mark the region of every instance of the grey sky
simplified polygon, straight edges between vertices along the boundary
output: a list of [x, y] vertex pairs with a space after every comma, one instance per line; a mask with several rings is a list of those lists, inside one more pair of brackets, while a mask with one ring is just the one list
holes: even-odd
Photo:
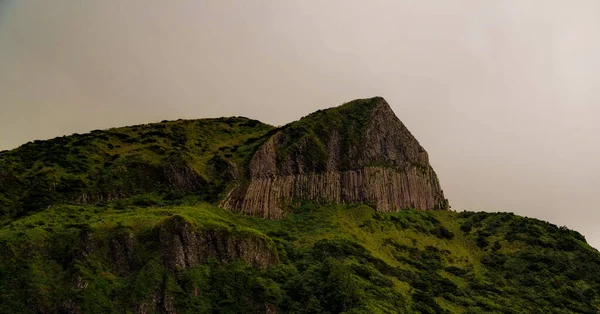
[[466, 0], [314, 1], [172, 1], [154, 0], [50, 1], [40, 0], [0, 2], [0, 149], [11, 149], [27, 141], [104, 128], [173, 119], [242, 115], [276, 125], [285, 124], [315, 110], [336, 105], [357, 98], [383, 96], [428, 151], [454, 210], [510, 211], [568, 226], [583, 233], [591, 244], [600, 248], [600, 144], [600, 0], [509, 0], [497, 1]]

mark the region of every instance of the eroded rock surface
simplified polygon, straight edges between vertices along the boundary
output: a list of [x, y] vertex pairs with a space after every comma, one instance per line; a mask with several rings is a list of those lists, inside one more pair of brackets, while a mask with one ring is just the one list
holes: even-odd
[[250, 178], [236, 185], [221, 204], [225, 209], [268, 218], [281, 218], [291, 204], [301, 200], [338, 203], [366, 203], [381, 211], [396, 211], [409, 208], [424, 209], [443, 209], [449, 207], [436, 175], [429, 163], [428, 154], [398, 118], [384, 99], [378, 97], [370, 99], [357, 100], [339, 107], [317, 112], [296, 122], [284, 127], [272, 136], [257, 150], [250, 163]]
[[255, 267], [264, 268], [275, 264], [279, 261], [273, 244], [264, 237], [257, 236], [249, 233], [235, 232], [213, 228], [198, 229], [180, 217], [174, 217], [161, 227], [159, 232], [160, 242], [165, 264], [168, 268], [176, 270], [197, 266], [212, 258], [224, 263], [233, 261], [237, 259], [243, 259]]
[[[83, 293], [95, 284], [89, 281], [89, 272], [102, 265], [104, 272], [124, 277], [147, 278], [151, 272], [155, 277], [147, 294], [138, 299], [133, 299], [135, 313], [176, 313], [175, 296], [166, 287], [165, 276], [177, 277], [177, 275], [213, 260], [221, 264], [227, 264], [241, 259], [254, 267], [263, 269], [280, 263], [276, 247], [272, 240], [262, 234], [242, 229], [225, 227], [220, 225], [205, 225], [199, 226], [175, 214], [156, 225], [152, 231], [140, 234], [127, 227], [118, 227], [111, 230], [103, 237], [92, 237], [90, 231], [81, 232], [74, 254], [75, 264], [79, 265], [72, 278], [73, 286], [76, 291]], [[70, 300], [61, 307], [64, 313], [83, 313], [77, 302]], [[197, 294], [191, 286], [186, 293]], [[40, 313], [49, 312], [41, 308]]]

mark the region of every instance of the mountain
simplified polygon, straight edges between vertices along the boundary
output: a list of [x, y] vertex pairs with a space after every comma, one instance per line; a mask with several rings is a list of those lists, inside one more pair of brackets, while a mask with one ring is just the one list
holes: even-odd
[[33, 142], [0, 154], [0, 313], [599, 313], [600, 306], [600, 253], [588, 245], [581, 234], [563, 227], [509, 213], [452, 212], [424, 150], [381, 97], [354, 101], [315, 113], [279, 128], [241, 117], [214, 119], [166, 121]]
[[193, 194], [208, 202], [220, 201], [223, 207], [230, 210], [270, 218], [281, 218], [293, 203], [303, 200], [343, 203], [366, 203], [382, 211], [395, 211], [408, 208], [441, 209], [448, 207], [436, 175], [429, 163], [427, 153], [397, 117], [383, 98], [377, 97], [350, 102], [339, 107], [320, 111], [279, 129], [246, 118], [232, 118], [197, 120], [183, 120], [100, 131], [25, 144], [16, 150], [0, 153], [0, 214], [14, 217], [62, 203], [83, 204], [103, 203], [149, 193], [161, 194], [161, 198], [178, 199], [187, 194]]
[[230, 181], [245, 175], [243, 166], [256, 148], [274, 128], [257, 121], [244, 118], [223, 118], [221, 119], [182, 120], [119, 128], [103, 131], [97, 130], [87, 134], [60, 137], [47, 141], [36, 141], [28, 143], [14, 150], [0, 152], [0, 215], [7, 217], [17, 217], [45, 209], [55, 204], [100, 204], [141, 195], [148, 195], [167, 200], [177, 200], [190, 193], [204, 201], [216, 202]]
[[396, 211], [409, 208], [430, 209], [442, 209], [448, 207], [436, 175], [429, 163], [428, 154], [397, 117], [384, 98], [377, 98], [357, 100], [336, 108], [319, 111], [278, 130], [259, 147], [249, 164], [250, 178], [239, 183], [230, 192], [222, 204], [225, 209], [270, 218], [281, 218], [288, 207], [299, 200], [341, 203], [366, 203], [381, 211]]

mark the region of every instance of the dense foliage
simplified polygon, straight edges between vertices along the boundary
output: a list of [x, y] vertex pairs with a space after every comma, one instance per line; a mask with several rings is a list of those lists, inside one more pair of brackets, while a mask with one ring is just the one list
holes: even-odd
[[214, 202], [231, 179], [244, 175], [244, 165], [272, 127], [247, 118], [222, 118], [216, 119], [165, 121], [158, 123], [119, 128], [61, 137], [46, 141], [36, 141], [28, 143], [15, 150], [0, 152], [0, 218], [16, 217], [48, 208], [49, 205], [66, 203], [77, 204], [105, 203], [139, 194], [154, 193], [161, 199], [176, 200], [192, 192], [196, 195], [200, 192], [204, 200]]
[[[359, 148], [360, 140], [363, 136], [377, 102], [382, 101], [380, 97], [354, 100], [341, 106], [324, 110], [320, 110], [281, 128], [281, 137], [279, 141], [286, 143], [285, 148], [277, 151], [277, 157], [280, 162], [292, 155], [297, 159], [302, 159], [302, 163], [310, 169], [324, 170], [328, 159], [327, 149], [324, 142], [329, 140], [331, 136], [339, 136], [342, 151], [346, 152], [351, 148]], [[341, 161], [342, 170], [350, 166], [349, 156], [344, 155]]]
[[[600, 308], [600, 254], [586, 244], [584, 238], [576, 232], [540, 221], [505, 213], [483, 213], [409, 210], [397, 213], [378, 213], [365, 205], [334, 205], [322, 207], [304, 204], [283, 220], [276, 221], [240, 216], [206, 204], [139, 207], [130, 200], [106, 206], [60, 206], [11, 222], [0, 229], [0, 312], [20, 313], [51, 312], [121, 313], [137, 311], [191, 313], [262, 313], [276, 310], [283, 313], [596, 313]], [[262, 268], [242, 258], [236, 259], [210, 258], [198, 265], [174, 269], [167, 262], [178, 257], [165, 253], [159, 244], [165, 236], [161, 228], [174, 217], [189, 223], [197, 232], [210, 231], [214, 237], [252, 238], [270, 245], [251, 253], [255, 255], [276, 254], [278, 260]], [[136, 244], [129, 247], [128, 240]]]

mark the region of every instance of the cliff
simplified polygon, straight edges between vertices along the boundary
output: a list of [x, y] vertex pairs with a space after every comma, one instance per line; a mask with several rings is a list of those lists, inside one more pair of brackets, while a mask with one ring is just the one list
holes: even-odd
[[321, 110], [279, 129], [256, 121], [240, 117], [196, 120], [180, 120], [105, 130], [28, 143], [12, 151], [0, 152], [0, 217], [17, 217], [46, 209], [56, 204], [106, 204], [123, 200], [141, 205], [170, 203], [186, 196], [210, 203], [219, 203], [228, 210], [268, 218], [281, 218], [293, 205], [303, 202], [336, 203], [366, 203], [380, 211], [396, 211], [409, 208], [427, 209], [443, 209], [448, 207], [435, 173], [429, 163], [428, 154], [398, 118], [384, 99], [377, 97], [353, 101], [336, 108]]
[[[183, 306], [175, 301], [181, 293], [193, 297], [204, 297], [207, 292], [202, 280], [190, 281], [193, 274], [215, 268], [242, 265], [244, 269], [254, 269], [258, 272], [280, 264], [277, 249], [273, 241], [260, 231], [235, 225], [225, 217], [211, 218], [225, 212], [214, 209], [213, 215], [206, 215], [199, 219], [190, 218], [187, 214], [164, 215], [143, 219], [143, 228], [139, 229], [139, 220], [119, 219], [118, 225], [108, 222], [100, 225], [78, 224], [69, 224], [70, 231], [66, 233], [58, 230], [44, 231], [44, 239], [33, 237], [17, 242], [7, 241], [6, 233], [0, 234], [0, 266], [9, 269], [27, 261], [39, 261], [42, 265], [40, 270], [46, 277], [43, 282], [51, 284], [53, 291], [71, 291], [56, 300], [37, 290], [37, 286], [32, 285], [27, 303], [34, 313], [110, 313], [110, 307], [127, 309], [119, 312], [140, 313], [177, 313], [177, 309]], [[103, 296], [107, 289], [124, 289], [117, 293], [126, 302], [116, 302]], [[24, 269], [19, 282], [37, 282], [35, 270]], [[255, 312], [264, 312], [270, 303], [256, 301]], [[95, 304], [91, 307], [83, 305], [79, 295], [85, 295]], [[3, 288], [6, 278], [3, 274], [0, 278], [0, 292]], [[127, 291], [132, 285], [136, 289], [134, 293]], [[193, 208], [206, 211], [206, 206]], [[5, 308], [0, 305], [0, 312], [4, 313]]]
[[278, 263], [277, 253], [272, 241], [259, 233], [254, 233], [247, 231], [234, 231], [221, 227], [209, 227], [199, 228], [178, 215], [167, 220], [159, 230], [160, 245], [165, 265], [170, 269], [183, 269], [192, 268], [205, 263], [210, 259], [214, 259], [219, 262], [226, 263], [241, 259], [258, 268], [265, 268]]
[[133, 207], [122, 210], [92, 206], [57, 206], [13, 221], [0, 227], [0, 313], [171, 313], [566, 313], [597, 313], [600, 308], [600, 253], [587, 245], [582, 234], [544, 222], [507, 213], [483, 213], [409, 210], [381, 213], [366, 205], [303, 206], [303, 210], [280, 219], [270, 220], [235, 214], [207, 204], [193, 206]]
[[[319, 111], [279, 129], [245, 118], [230, 118], [172, 121], [100, 131], [29, 143], [15, 150], [0, 152], [0, 313], [490, 313], [598, 313], [600, 309], [600, 253], [588, 245], [581, 234], [560, 226], [507, 213], [477, 213], [437, 210], [449, 207], [427, 154], [382, 98], [356, 100], [336, 108]], [[220, 200], [227, 210], [213, 205]]]
[[249, 178], [235, 185], [221, 203], [222, 207], [234, 211], [269, 218], [281, 218], [292, 204], [304, 201], [334, 203], [366, 203], [381, 211], [397, 211], [410, 208], [426, 210], [448, 208], [448, 203], [444, 196], [436, 175], [429, 162], [428, 154], [394, 113], [388, 103], [381, 96], [369, 99], [356, 100], [336, 108], [319, 111], [280, 129], [262, 144], [251, 159], [249, 167]]

